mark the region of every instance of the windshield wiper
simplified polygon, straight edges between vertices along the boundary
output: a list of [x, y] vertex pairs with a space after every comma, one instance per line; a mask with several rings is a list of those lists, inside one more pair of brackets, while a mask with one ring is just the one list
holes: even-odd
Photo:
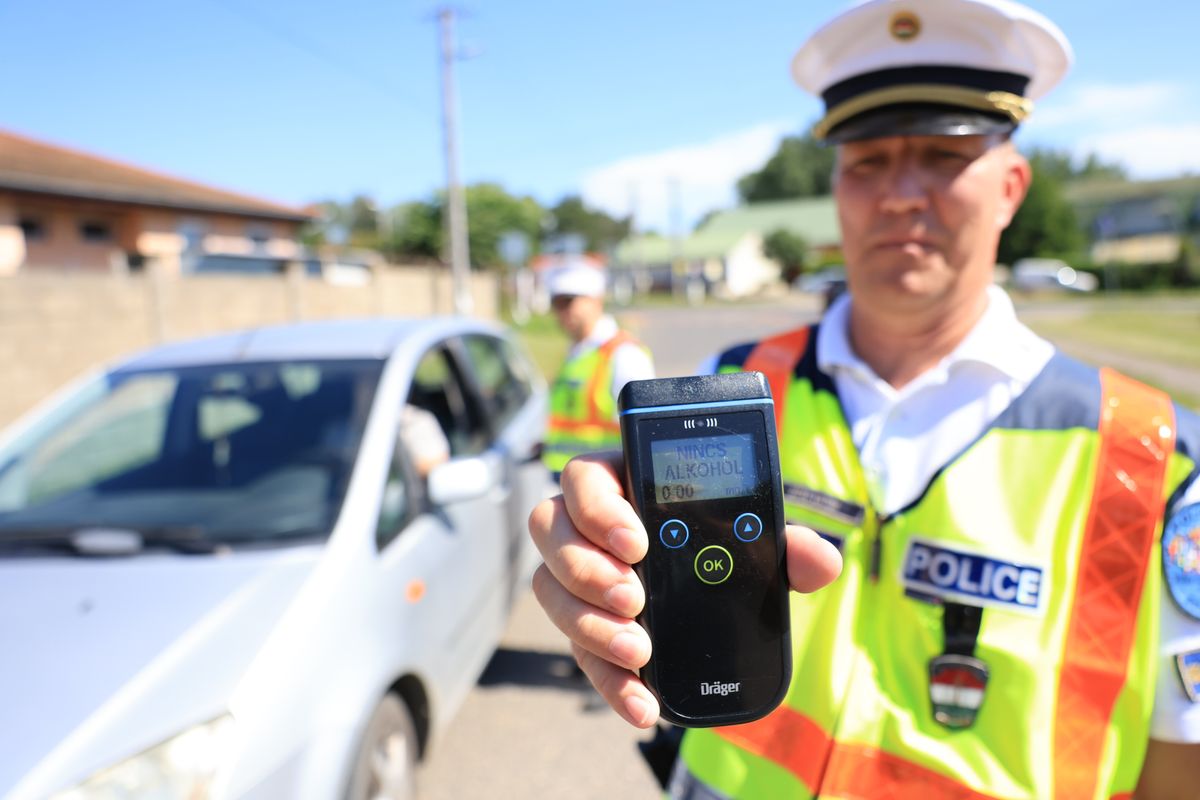
[[224, 545], [207, 537], [204, 528], [197, 526], [65, 526], [0, 529], [0, 547], [63, 548], [82, 556], [126, 556], [141, 553], [148, 547], [165, 546], [184, 553], [208, 554], [213, 552]]

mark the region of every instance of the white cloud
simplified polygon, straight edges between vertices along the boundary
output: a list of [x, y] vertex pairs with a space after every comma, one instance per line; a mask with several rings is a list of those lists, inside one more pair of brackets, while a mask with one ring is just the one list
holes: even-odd
[[1069, 127], [1075, 128], [1120, 125], [1122, 121], [1155, 115], [1173, 107], [1179, 102], [1184, 92], [1181, 87], [1168, 83], [1149, 82], [1128, 85], [1096, 84], [1083, 86], [1077, 89], [1062, 102], [1052, 94], [1049, 99], [1037, 102], [1030, 124], [1038, 128]]
[[739, 177], [761, 167], [776, 149], [781, 138], [796, 128], [795, 121], [764, 123], [751, 128], [726, 134], [706, 142], [686, 145], [655, 153], [633, 156], [590, 170], [582, 179], [582, 195], [588, 205], [622, 217], [634, 211], [639, 230], [654, 229], [663, 233], [686, 232], [702, 214], [714, 208], [727, 207], [736, 202], [735, 183]]
[[1189, 90], [1181, 85], [1163, 82], [1146, 82], [1134, 84], [1093, 84], [1080, 87], [1060, 102], [1046, 101], [1036, 110], [1027, 127], [1035, 140], [1043, 137], [1083, 158], [1093, 153], [1105, 161], [1115, 161], [1127, 167], [1134, 178], [1171, 177], [1186, 171], [1200, 171], [1200, 114], [1189, 111], [1196, 106], [1190, 99]]
[[1178, 176], [1181, 172], [1200, 173], [1200, 122], [1175, 125], [1142, 125], [1082, 138], [1079, 150], [1084, 153], [1095, 152], [1105, 161], [1114, 161], [1124, 164], [1134, 178], [1157, 178]]

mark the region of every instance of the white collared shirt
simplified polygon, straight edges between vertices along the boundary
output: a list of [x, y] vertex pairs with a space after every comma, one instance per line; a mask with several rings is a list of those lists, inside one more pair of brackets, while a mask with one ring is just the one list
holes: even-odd
[[852, 350], [848, 336], [850, 297], [845, 294], [831, 306], [820, 326], [816, 345], [818, 367], [834, 380], [866, 475], [872, 505], [881, 513], [892, 514], [917, 499], [935, 473], [973, 441], [1028, 387], [1054, 354], [1054, 348], [1018, 321], [1011, 302], [1002, 290], [990, 286], [988, 308], [965, 339], [945, 358], [898, 391], [878, 376]]

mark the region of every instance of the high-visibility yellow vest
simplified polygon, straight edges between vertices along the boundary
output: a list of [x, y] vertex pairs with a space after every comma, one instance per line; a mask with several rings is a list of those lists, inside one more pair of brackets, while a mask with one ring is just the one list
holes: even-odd
[[[816, 367], [815, 330], [804, 329], [723, 355], [720, 370], [758, 369], [768, 376], [775, 398], [787, 519], [813, 528], [841, 546], [845, 568], [835, 584], [809, 596], [792, 595], [794, 678], [783, 705], [763, 720], [746, 725], [687, 731], [672, 796], [692, 798], [868, 798], [984, 800], [988, 798], [1128, 798], [1136, 786], [1146, 750], [1158, 670], [1159, 609], [1162, 586], [1159, 546], [1165, 505], [1193, 471], [1200, 426], [1160, 393], [1108, 370], [1095, 371], [1056, 354], [1039, 377], [976, 440], [937, 474], [917, 501], [885, 518], [871, 508], [865, 477], [831, 379]], [[982, 609], [974, 653], [990, 671], [973, 723], [952, 729], [935, 720], [930, 664], [946, 647], [940, 600]], [[939, 554], [938, 571], [915, 568], [931, 552]], [[1177, 447], [1176, 424], [1182, 422], [1187, 445]]]
[[550, 414], [542, 461], [552, 473], [560, 473], [571, 458], [577, 455], [621, 446], [620, 428], [616, 416], [616, 404], [611, 392], [613, 376], [612, 357], [618, 347], [637, 341], [627, 332], [619, 331], [614, 336], [599, 346], [568, 359], [563, 365], [551, 388], [550, 397]]

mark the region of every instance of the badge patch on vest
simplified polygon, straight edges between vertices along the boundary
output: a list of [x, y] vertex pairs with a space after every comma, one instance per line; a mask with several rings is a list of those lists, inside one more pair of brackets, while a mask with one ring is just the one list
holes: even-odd
[[1175, 658], [1176, 664], [1184, 689], [1192, 703], [1200, 702], [1200, 650], [1182, 653], [1176, 654]]
[[1194, 618], [1200, 619], [1200, 504], [1192, 504], [1182, 509], [1171, 518], [1163, 532], [1162, 549], [1164, 570], [1166, 582], [1173, 599], [1182, 610]]
[[1024, 611], [1040, 615], [1043, 611], [1042, 594], [1044, 568], [996, 559], [986, 555], [957, 550], [914, 538], [910, 539], [904, 560], [902, 580], [908, 595], [920, 599], [938, 602], [948, 600], [981, 607], [992, 606]]
[[944, 654], [934, 658], [929, 662], [930, 678], [930, 694], [935, 720], [948, 728], [957, 729], [968, 727], [973, 723], [982, 704], [989, 674], [986, 664], [971, 656]]

